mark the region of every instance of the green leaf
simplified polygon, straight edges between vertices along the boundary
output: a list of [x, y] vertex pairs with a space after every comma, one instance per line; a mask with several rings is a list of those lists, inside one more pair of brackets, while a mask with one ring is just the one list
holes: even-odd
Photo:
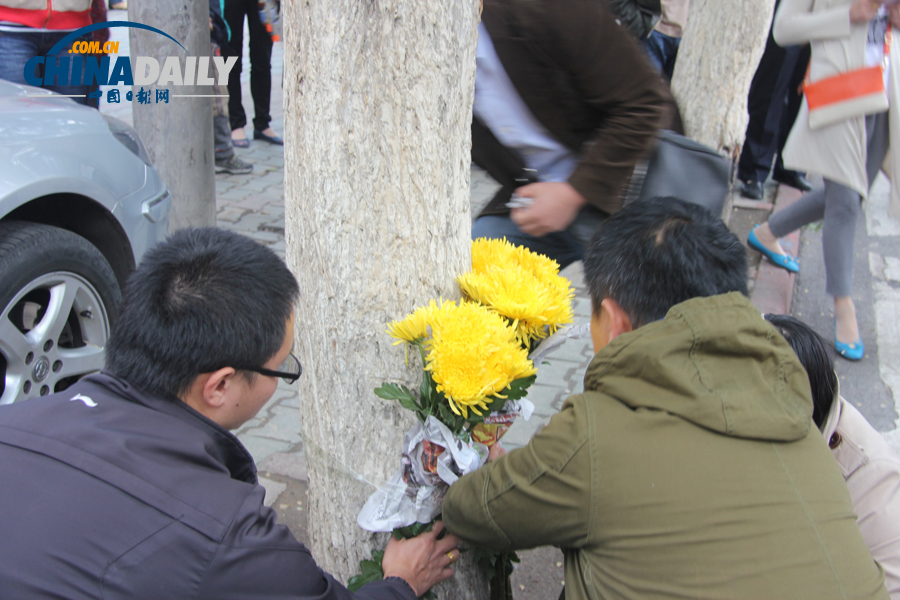
[[474, 557], [479, 566], [483, 569], [489, 579], [493, 579], [496, 575], [501, 566], [505, 566], [506, 573], [512, 573], [514, 563], [520, 562], [519, 558], [514, 552], [506, 553], [501, 553], [482, 548], [475, 548]]
[[380, 387], [375, 388], [374, 392], [378, 397], [388, 400], [396, 400], [406, 409], [418, 412], [422, 410], [418, 404], [417, 399], [411, 390], [407, 386], [390, 383], [384, 383]]
[[493, 579], [497, 572], [496, 563], [501, 554], [493, 551], [482, 548], [475, 548], [474, 557], [477, 563], [485, 573], [489, 579]]
[[441, 422], [447, 425], [451, 430], [453, 429], [451, 425], [453, 422], [456, 416], [449, 407], [443, 398], [439, 401], [438, 408], [438, 415], [436, 415]]
[[421, 410], [417, 403], [413, 399], [407, 398], [400, 398], [398, 400], [401, 406], [406, 409], [415, 412], [420, 412]]
[[424, 372], [420, 388], [421, 407], [425, 412], [430, 414], [433, 401], [433, 389], [430, 372]]
[[469, 415], [466, 419], [467, 422], [472, 425], [475, 425], [483, 422], [486, 415], [490, 414], [491, 411], [482, 409], [482, 415], [479, 415], [470, 410]]
[[432, 530], [433, 522], [428, 523], [417, 523], [404, 527], [394, 529], [392, 533], [395, 538], [399, 540], [404, 539], [409, 539], [415, 537], [424, 532]]
[[360, 561], [360, 567], [361, 573], [350, 578], [347, 588], [352, 592], [356, 592], [365, 584], [380, 580], [384, 578], [382, 563], [384, 555], [384, 551], [374, 551], [372, 554], [372, 560], [364, 560]]
[[374, 389], [374, 393], [380, 398], [388, 400], [398, 400], [405, 397], [411, 397], [412, 393], [410, 389], [405, 386], [393, 383], [383, 383], [382, 385]]
[[517, 379], [510, 383], [510, 384], [506, 390], [502, 393], [507, 396], [507, 400], [517, 400], [526, 396], [528, 388], [533, 384], [536, 379], [536, 375], [529, 376], [531, 377]]

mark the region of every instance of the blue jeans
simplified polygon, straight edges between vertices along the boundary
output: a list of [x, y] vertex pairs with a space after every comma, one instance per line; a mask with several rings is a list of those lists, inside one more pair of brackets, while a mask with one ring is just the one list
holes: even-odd
[[524, 233], [511, 220], [509, 214], [501, 215], [488, 215], [480, 217], [474, 222], [472, 229], [472, 239], [484, 238], [495, 239], [505, 238], [513, 244], [524, 246], [536, 253], [542, 254], [559, 263], [561, 270], [573, 262], [583, 260], [586, 246], [594, 232], [606, 217], [592, 206], [583, 207], [573, 223], [567, 230], [552, 233], [539, 237]]
[[652, 64], [670, 81], [673, 73], [679, 45], [680, 43], [680, 38], [676, 38], [663, 34], [658, 31], [653, 30], [648, 38], [644, 39], [642, 43]]
[[[69, 31], [50, 32], [34, 31], [24, 28], [22, 32], [0, 31], [0, 54], [3, 58], [0, 62], [0, 78], [14, 83], [27, 85], [24, 74], [25, 65], [28, 60], [36, 56], [44, 56], [56, 42], [67, 35]], [[82, 97], [71, 98], [81, 104], [88, 105], [87, 95], [90, 91], [90, 85], [58, 85], [54, 83], [40, 86], [64, 95], [77, 95]], [[55, 57], [48, 57], [47, 61], [57, 61], [57, 57], [72, 57], [69, 53], [70, 45], [65, 48]], [[78, 41], [89, 41], [93, 38], [91, 33], [78, 37]], [[72, 67], [70, 63], [69, 70], [69, 81], [73, 80]], [[43, 66], [39, 66], [38, 74], [43, 76]], [[73, 78], [78, 78], [79, 74], [75, 73]]]

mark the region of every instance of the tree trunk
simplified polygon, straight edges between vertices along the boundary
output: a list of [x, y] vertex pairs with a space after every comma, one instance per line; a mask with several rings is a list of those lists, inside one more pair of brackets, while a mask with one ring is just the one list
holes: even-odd
[[681, 110], [686, 132], [689, 137], [725, 153], [737, 161], [743, 144], [748, 121], [747, 98], [751, 82], [764, 49], [773, 12], [774, 0], [692, 0], [688, 22], [680, 45], [672, 82], [672, 89]]
[[[387, 380], [418, 386], [422, 374], [417, 356], [404, 365], [404, 351], [385, 334], [386, 324], [433, 298], [458, 296], [454, 276], [470, 268], [470, 132], [479, 0], [437, 0], [413, 2], [400, 0], [311, 0], [283, 4], [285, 33], [285, 197], [287, 261], [300, 283], [302, 295], [296, 316], [298, 353], [305, 367], [299, 387], [305, 449], [309, 462], [309, 532], [314, 556], [321, 566], [345, 582], [358, 571], [358, 561], [386, 544], [386, 535], [375, 536], [357, 527], [356, 516], [369, 495], [398, 468], [402, 438], [414, 421], [411, 413], [374, 396], [373, 388]], [[437, 589], [442, 599], [487, 598], [486, 582], [465, 554], [453, 579]]]
[[[172, 206], [169, 222], [170, 231], [190, 226], [212, 226], [216, 225], [215, 204], [214, 152], [212, 121], [212, 99], [208, 97], [172, 97], [178, 95], [212, 94], [211, 86], [163, 86], [158, 89], [168, 89], [169, 103], [157, 102], [156, 87], [134, 85], [132, 107], [134, 126], [139, 133], [153, 163], [158, 169], [172, 196]], [[157, 33], [129, 28], [131, 57], [149, 56], [164, 64], [166, 57], [177, 56], [183, 72], [185, 68], [185, 56], [210, 56], [210, 39], [208, 27], [208, 8], [205, 3], [180, 0], [130, 0], [128, 10], [129, 20], [157, 28], [179, 41], [187, 49], [186, 53], [173, 41]], [[150, 104], [138, 103], [138, 90], [151, 91]]]

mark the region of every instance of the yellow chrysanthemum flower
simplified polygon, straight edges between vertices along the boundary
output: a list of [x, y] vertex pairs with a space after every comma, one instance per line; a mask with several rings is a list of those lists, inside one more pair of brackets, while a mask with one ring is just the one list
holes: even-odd
[[558, 275], [559, 267], [555, 261], [520, 246], [513, 245], [505, 239], [490, 239], [480, 238], [472, 243], [472, 270], [458, 278], [459, 285], [469, 298], [494, 309], [515, 323], [519, 339], [524, 342], [534, 338], [542, 338], [562, 325], [573, 321], [572, 304], [574, 290], [567, 279]]
[[516, 337], [516, 333], [500, 315], [479, 304], [464, 302], [445, 302], [429, 315], [433, 338], [427, 343], [426, 369], [431, 371], [437, 389], [448, 399], [451, 409], [458, 415], [467, 416], [470, 408], [479, 415], [495, 397], [503, 397], [502, 392], [513, 380], [534, 375], [536, 370]]
[[421, 340], [427, 337], [427, 328], [430, 323], [430, 315], [437, 309], [437, 305], [435, 301], [431, 300], [428, 306], [420, 307], [400, 321], [391, 322], [388, 326], [387, 333], [392, 337], [396, 339], [394, 345], [406, 342], [413, 343]]

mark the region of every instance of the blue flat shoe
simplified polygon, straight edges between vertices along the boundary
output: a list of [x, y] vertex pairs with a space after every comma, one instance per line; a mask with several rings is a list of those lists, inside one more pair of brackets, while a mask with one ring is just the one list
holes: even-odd
[[840, 356], [851, 361], [860, 361], [864, 355], [864, 347], [861, 339], [854, 343], [848, 344], [842, 343], [835, 339], [835, 348]]
[[249, 148], [250, 144], [250, 140], [245, 138], [243, 139], [232, 139], [232, 143], [233, 147], [242, 148]]
[[762, 254], [773, 264], [795, 274], [799, 272], [799, 264], [796, 258], [788, 255], [775, 253], [764, 246], [757, 238], [755, 234], [756, 226], [749, 234], [747, 240], [748, 245]]
[[[853, 361], [860, 361], [864, 355], [864, 346], [861, 337], [857, 342], [848, 344], [839, 342], [835, 333], [835, 340], [834, 342], [835, 348], [839, 355], [848, 360]], [[836, 326], [836, 319], [835, 321], [835, 328]]]
[[280, 136], [274, 135], [267, 135], [263, 132], [254, 130], [254, 134], [253, 135], [254, 139], [266, 141], [272, 144], [279, 145], [283, 145], [283, 140]]

